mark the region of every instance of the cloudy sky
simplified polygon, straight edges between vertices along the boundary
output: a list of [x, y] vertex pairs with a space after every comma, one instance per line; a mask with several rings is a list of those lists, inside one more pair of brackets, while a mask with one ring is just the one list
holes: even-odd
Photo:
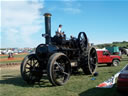
[[83, 31], [86, 32], [90, 42], [95, 44], [108, 43], [115, 41], [128, 41], [128, 1], [126, 0], [0, 0], [1, 7], [0, 8], [0, 15], [1, 19], [0, 28], [0, 35], [1, 45], [0, 47], [4, 48], [7, 47], [17, 47], [21, 48], [26, 47], [36, 47], [39, 43], [44, 43], [44, 38], [40, 36], [45, 32], [44, 25], [44, 19], [43, 14], [46, 12], [50, 12], [52, 15], [52, 25], [51, 23], [52, 29], [52, 37], [57, 29], [57, 28], [59, 24], [62, 24], [63, 26], [62, 30], [67, 34], [67, 37], [70, 37], [70, 35], [77, 37], [79, 32]]

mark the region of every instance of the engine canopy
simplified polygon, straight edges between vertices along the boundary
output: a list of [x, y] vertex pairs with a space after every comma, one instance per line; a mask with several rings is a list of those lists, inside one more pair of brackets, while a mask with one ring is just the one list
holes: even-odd
[[41, 61], [45, 59], [46, 58], [47, 58], [52, 54], [56, 52], [57, 52], [58, 48], [56, 46], [52, 45], [45, 44], [41, 44], [37, 46], [36, 50], [36, 54], [37, 58]]

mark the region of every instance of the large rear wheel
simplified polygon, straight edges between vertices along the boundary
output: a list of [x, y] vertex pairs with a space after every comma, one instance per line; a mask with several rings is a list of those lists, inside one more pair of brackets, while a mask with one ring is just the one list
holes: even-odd
[[66, 55], [62, 53], [54, 53], [50, 58], [48, 62], [47, 71], [48, 76], [49, 80], [53, 85], [58, 86], [65, 84], [68, 80], [70, 76], [71, 72], [71, 67], [70, 62]]
[[85, 58], [84, 56], [84, 60], [81, 62], [83, 63], [82, 66], [83, 71], [86, 75], [93, 74], [95, 73], [97, 65], [97, 53], [95, 48], [93, 47], [92, 46], [89, 50], [88, 54]]

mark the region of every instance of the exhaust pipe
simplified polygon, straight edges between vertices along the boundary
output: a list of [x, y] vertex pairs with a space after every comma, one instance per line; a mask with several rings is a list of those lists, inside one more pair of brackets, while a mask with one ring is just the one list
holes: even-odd
[[51, 16], [53, 16], [49, 13], [46, 13], [44, 14], [45, 18], [45, 44], [51, 44]]

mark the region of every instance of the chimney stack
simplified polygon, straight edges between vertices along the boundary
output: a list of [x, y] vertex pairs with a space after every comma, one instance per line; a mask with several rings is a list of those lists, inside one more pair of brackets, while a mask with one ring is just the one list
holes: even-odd
[[49, 13], [46, 13], [44, 14], [45, 18], [45, 36], [46, 34], [45, 39], [45, 44], [50, 44], [51, 42], [51, 16], [53, 16]]

